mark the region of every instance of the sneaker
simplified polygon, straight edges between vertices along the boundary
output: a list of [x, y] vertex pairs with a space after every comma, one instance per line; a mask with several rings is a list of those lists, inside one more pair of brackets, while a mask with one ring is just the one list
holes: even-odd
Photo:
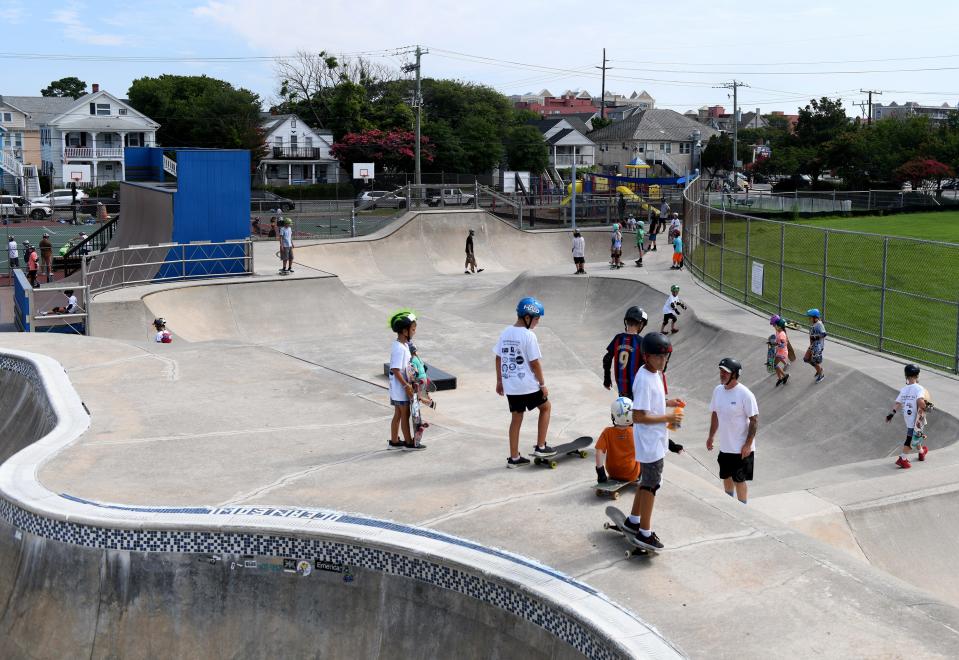
[[507, 460], [507, 468], [516, 468], [526, 466], [530, 464], [530, 460], [522, 456], [514, 459], [510, 456]]
[[911, 468], [911, 464], [909, 460], [899, 457], [895, 463], [899, 467], [903, 469], [907, 469]]
[[783, 379], [782, 378], [778, 378], [774, 386], [775, 387], [777, 387], [781, 385], [783, 381]]
[[484, 271], [486, 269], [480, 268], [478, 269], [477, 269], [476, 273], [479, 273]]
[[423, 450], [427, 449], [427, 446], [418, 442], [408, 444], [403, 444], [403, 451], [416, 451]]
[[824, 371], [823, 373], [817, 374], [815, 377], [815, 382], [818, 383], [822, 381], [825, 377]]
[[620, 530], [625, 533], [629, 533], [635, 536], [639, 536], [639, 523], [631, 523], [628, 517], [624, 520], [623, 528]]
[[470, 271], [466, 270], [464, 270], [464, 274], [468, 274], [467, 275], [471, 274]]
[[398, 450], [404, 448], [404, 442], [399, 442], [388, 441], [388, 450]]
[[287, 270], [288, 273], [293, 273], [295, 272], [294, 269], [290, 268], [288, 269]]
[[538, 457], [550, 457], [555, 455], [556, 451], [547, 444], [542, 447], [536, 446], [534, 449], [533, 454]]
[[651, 532], [650, 536], [646, 537], [641, 534], [636, 534], [636, 539], [637, 543], [659, 550], [663, 549], [664, 546], [655, 532]]
[[782, 380], [782, 385], [784, 385], [787, 383], [790, 376], [789, 374], [785, 374]]
[[652, 251], [657, 251], [657, 248], [654, 244], [651, 250]]
[[922, 445], [919, 450], [918, 455], [918, 460], [921, 461], [926, 461], [925, 457], [928, 452], [929, 451], [927, 446], [926, 445]]

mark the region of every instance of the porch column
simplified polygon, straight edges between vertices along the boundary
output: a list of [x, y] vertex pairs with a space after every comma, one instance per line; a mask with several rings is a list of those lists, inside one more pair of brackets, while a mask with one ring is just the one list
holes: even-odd
[[312, 162], [311, 167], [311, 174], [312, 184], [316, 184], [316, 164]]
[[261, 163], [262, 172], [263, 178], [263, 184], [264, 186], [268, 185], [268, 174], [269, 164]]
[[125, 181], [125, 153], [126, 131], [118, 131], [119, 140], [120, 156], [119, 160], [120, 162], [120, 174], [119, 181]]
[[91, 139], [91, 143], [90, 147], [92, 156], [91, 173], [91, 181], [94, 186], [99, 185], [98, 176], [98, 160], [96, 134], [94, 131], [88, 131]]
[[292, 185], [292, 163], [288, 163], [288, 185]]

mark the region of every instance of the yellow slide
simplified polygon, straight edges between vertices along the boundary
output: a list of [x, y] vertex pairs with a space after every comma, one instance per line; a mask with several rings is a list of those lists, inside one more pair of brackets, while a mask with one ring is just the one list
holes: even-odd
[[659, 209], [643, 201], [641, 197], [635, 194], [631, 189], [626, 186], [618, 186], [616, 189], [617, 193], [621, 193], [626, 200], [632, 202], [638, 201], [641, 202], [640, 207], [643, 212], [648, 213], [651, 208], [655, 216], [659, 217]]
[[[572, 196], [572, 183], [567, 185], [566, 189], [567, 195], [561, 202], [561, 206], [565, 206], [569, 204]], [[576, 183], [576, 193], [582, 194], [583, 190], [583, 181], [579, 180]]]

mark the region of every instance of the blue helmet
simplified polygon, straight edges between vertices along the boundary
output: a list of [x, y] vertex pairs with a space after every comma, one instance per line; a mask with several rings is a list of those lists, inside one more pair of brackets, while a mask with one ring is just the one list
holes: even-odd
[[543, 304], [533, 297], [525, 297], [518, 302], [516, 310], [518, 318], [522, 318], [526, 316], [541, 317], [545, 315], [545, 310]]
[[808, 310], [807, 309], [806, 316], [809, 317], [813, 317], [819, 319], [821, 318], [821, 314], [819, 310], [816, 308], [812, 308]]

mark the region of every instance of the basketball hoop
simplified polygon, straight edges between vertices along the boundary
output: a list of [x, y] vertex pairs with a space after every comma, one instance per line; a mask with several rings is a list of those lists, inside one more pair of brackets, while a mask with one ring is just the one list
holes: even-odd
[[83, 173], [78, 171], [73, 171], [71, 172], [70, 173], [70, 180], [78, 182], [82, 181], [83, 175]]

